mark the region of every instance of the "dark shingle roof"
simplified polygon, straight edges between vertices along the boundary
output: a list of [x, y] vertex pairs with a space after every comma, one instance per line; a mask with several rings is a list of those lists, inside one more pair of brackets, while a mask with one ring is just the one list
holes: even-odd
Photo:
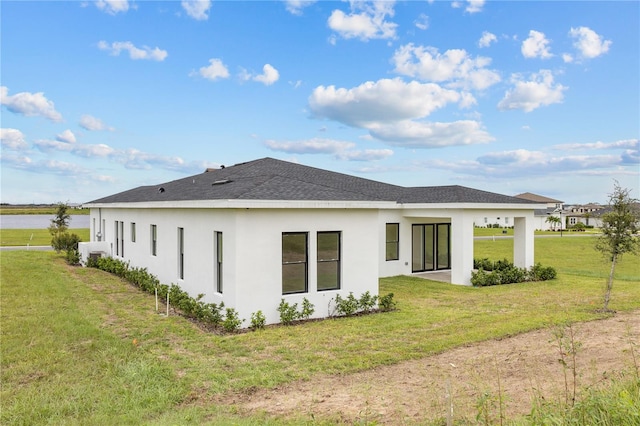
[[405, 203], [456, 203], [460, 202], [483, 203], [530, 203], [530, 201], [493, 193], [457, 186], [427, 187], [407, 188], [270, 158], [264, 158], [219, 169], [209, 169], [204, 173], [157, 185], [140, 187], [92, 201], [91, 203], [115, 203], [171, 201], [214, 200], [306, 200], [331, 201], [387, 201]]

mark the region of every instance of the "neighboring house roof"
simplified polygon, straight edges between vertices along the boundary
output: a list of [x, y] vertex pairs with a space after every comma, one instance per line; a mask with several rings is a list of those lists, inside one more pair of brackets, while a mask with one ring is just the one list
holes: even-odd
[[407, 188], [270, 158], [265, 158], [218, 169], [208, 169], [204, 173], [157, 185], [140, 187], [92, 201], [87, 204], [98, 204], [142, 202], [211, 200], [307, 200], [330, 201], [388, 201], [402, 203], [495, 203], [521, 204], [532, 203], [528, 200], [459, 186], [417, 187]]
[[564, 203], [563, 201], [554, 199], [539, 195], [528, 192], [524, 193], [522, 193], [514, 196], [517, 198], [519, 198], [523, 199], [540, 203]]

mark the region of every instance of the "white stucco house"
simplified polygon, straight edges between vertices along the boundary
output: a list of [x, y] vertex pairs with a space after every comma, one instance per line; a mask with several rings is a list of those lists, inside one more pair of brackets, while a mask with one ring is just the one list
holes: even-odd
[[474, 217], [483, 216], [510, 216], [514, 223], [514, 261], [520, 267], [530, 267], [534, 262], [534, 210], [546, 207], [527, 200], [459, 186], [403, 187], [268, 158], [263, 158], [152, 186], [143, 186], [89, 202], [91, 241], [80, 246], [84, 260], [91, 252], [100, 252], [130, 262], [131, 266], [145, 267], [164, 284], [175, 283], [194, 297], [204, 293], [204, 301], [224, 304], [237, 310], [242, 318], [248, 319], [252, 313], [261, 310], [270, 324], [279, 322], [278, 306], [282, 298], [291, 303], [300, 303], [305, 296], [316, 306], [314, 317], [326, 317], [331, 309], [330, 302], [338, 294], [345, 298], [352, 291], [357, 298], [366, 291], [378, 295], [378, 278], [431, 271], [451, 270], [451, 283], [469, 285], [473, 266]]

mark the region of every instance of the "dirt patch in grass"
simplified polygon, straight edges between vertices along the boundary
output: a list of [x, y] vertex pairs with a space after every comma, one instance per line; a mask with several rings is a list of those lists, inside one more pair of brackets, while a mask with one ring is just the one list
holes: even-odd
[[[327, 418], [346, 422], [373, 421], [385, 424], [408, 424], [447, 418], [448, 410], [453, 410], [453, 419], [475, 419], [478, 414], [491, 422], [497, 421], [502, 413], [503, 418], [510, 419], [530, 412], [533, 398], [543, 398], [548, 401], [562, 401], [573, 396], [573, 364], [570, 354], [564, 356], [567, 367], [562, 366], [559, 344], [553, 329], [544, 329], [512, 337], [475, 344], [420, 359], [343, 376], [322, 376], [310, 381], [292, 383], [275, 389], [227, 395], [225, 399], [246, 413], [265, 413], [270, 416], [289, 418]], [[640, 342], [640, 310], [630, 313], [620, 313], [607, 319], [578, 324], [562, 329], [565, 337], [565, 348], [572, 341], [578, 347], [575, 361], [576, 385], [578, 389], [601, 385], [618, 372], [636, 367], [633, 355], [638, 359], [638, 346]]]

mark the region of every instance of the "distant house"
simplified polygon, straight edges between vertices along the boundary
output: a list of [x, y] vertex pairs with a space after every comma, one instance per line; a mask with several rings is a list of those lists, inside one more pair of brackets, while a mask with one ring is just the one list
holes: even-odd
[[242, 318], [249, 318], [251, 313], [261, 310], [270, 324], [279, 322], [277, 307], [283, 297], [288, 303], [300, 303], [305, 296], [316, 306], [315, 317], [326, 317], [332, 309], [331, 302], [338, 294], [345, 298], [352, 291], [357, 298], [366, 291], [377, 294], [379, 277], [447, 270], [451, 272], [451, 283], [469, 285], [473, 266], [474, 216], [509, 216], [515, 225], [514, 262], [523, 268], [534, 264], [534, 211], [545, 206], [528, 200], [457, 186], [423, 187], [403, 187], [268, 158], [264, 158], [156, 185], [140, 187], [89, 202], [91, 242], [81, 245], [83, 259], [99, 250], [138, 267], [145, 267], [163, 283], [175, 283], [194, 296], [202, 293], [206, 302], [222, 302], [238, 311]]
[[[560, 214], [563, 210], [563, 201], [558, 200], [527, 192], [513, 196], [517, 198], [545, 205], [547, 207], [535, 209], [534, 216], [535, 229], [542, 230], [560, 229], [561, 225], [565, 229], [566, 225], [559, 224], [555, 225], [547, 221], [549, 216], [554, 215], [560, 218]], [[513, 226], [513, 218], [506, 216], [485, 216], [474, 218], [475, 226], [489, 228], [493, 227], [500, 228], [508, 228]], [[566, 222], [563, 218], [561, 222]]]

